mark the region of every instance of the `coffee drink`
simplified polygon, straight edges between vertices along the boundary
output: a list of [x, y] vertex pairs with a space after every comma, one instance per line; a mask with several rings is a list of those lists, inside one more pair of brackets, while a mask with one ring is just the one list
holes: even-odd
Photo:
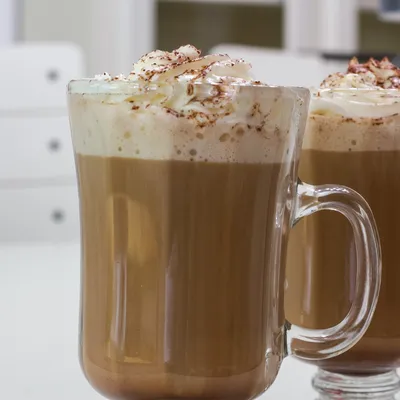
[[[171, 53], [153, 52], [141, 59], [129, 77], [110, 78], [107, 74], [88, 83], [92, 92], [70, 94], [69, 103], [79, 182], [82, 230], [82, 265], [81, 363], [87, 378], [96, 389], [111, 399], [203, 398], [226, 399], [250, 399], [263, 392], [275, 379], [284, 351], [283, 277], [276, 266], [282, 264], [270, 250], [278, 239], [285, 244], [287, 235], [275, 221], [278, 211], [288, 221], [288, 210], [280, 207], [285, 204], [279, 180], [293, 173], [292, 153], [295, 142], [287, 140], [294, 104], [285, 102], [278, 89], [271, 89], [277, 97], [266, 96], [264, 85], [249, 80], [246, 63], [215, 56], [200, 58], [196, 50], [188, 46]], [[174, 84], [165, 79], [173, 74]]]
[[[325, 370], [347, 374], [374, 374], [389, 371], [400, 365], [400, 322], [396, 316], [400, 307], [400, 271], [398, 265], [400, 238], [400, 211], [398, 204], [400, 185], [397, 176], [400, 170], [400, 113], [399, 70], [385, 59], [380, 62], [373, 60], [361, 66], [354, 58], [350, 64], [348, 73], [331, 75], [323, 84], [322, 88], [313, 98], [301, 157], [299, 177], [315, 185], [333, 181], [351, 187], [364, 196], [372, 208], [377, 224], [382, 246], [382, 285], [376, 310], [370, 326], [363, 338], [352, 349], [341, 356], [317, 363]], [[348, 221], [329, 211], [304, 219], [291, 231], [287, 265], [287, 281], [285, 299], [285, 309], [288, 319], [300, 325], [310, 328], [327, 328], [340, 322], [348, 311], [354, 295], [356, 255], [351, 228]]]
[[[250, 398], [261, 392], [273, 377], [265, 375], [265, 353], [271, 351], [269, 362], [276, 363], [281, 344], [280, 327], [283, 323], [283, 312], [277, 319], [262, 311], [271, 306], [264, 302], [272, 288], [267, 277], [272, 275], [271, 261], [266, 256], [266, 244], [275, 232], [263, 230], [267, 221], [274, 217], [276, 193], [270, 192], [281, 166], [277, 164], [231, 164], [121, 158], [78, 155], [83, 222], [85, 301], [83, 316], [83, 339], [85, 348], [82, 357], [83, 367], [90, 381], [104, 393], [119, 398], [178, 396], [181, 391], [185, 397], [227, 397]], [[103, 172], [109, 175], [109, 183], [98, 175]], [[275, 335], [268, 334], [271, 325], [275, 325]]]

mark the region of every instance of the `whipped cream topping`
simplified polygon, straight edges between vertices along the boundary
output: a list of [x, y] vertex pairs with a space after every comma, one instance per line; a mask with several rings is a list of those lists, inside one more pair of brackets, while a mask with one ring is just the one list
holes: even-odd
[[101, 83], [126, 84], [131, 85], [132, 93], [128, 100], [131, 104], [132, 109], [138, 113], [147, 112], [149, 107], [161, 107], [179, 117], [189, 118], [203, 126], [213, 124], [219, 119], [236, 112], [238, 108], [237, 95], [240, 86], [265, 86], [259, 81], [252, 80], [250, 72], [252, 65], [240, 59], [232, 59], [227, 55], [218, 54], [201, 57], [201, 52], [192, 45], [185, 45], [171, 52], [156, 50], [145, 55], [133, 65], [133, 69], [128, 76], [120, 75], [112, 77], [107, 73], [95, 77], [94, 81]]
[[379, 61], [371, 57], [368, 62], [363, 64], [359, 63], [358, 59], [355, 57], [350, 60], [347, 72], [346, 74], [340, 73], [332, 74], [321, 83], [321, 88], [369, 88], [374, 89], [378, 88], [387, 89], [400, 89], [400, 68], [391, 63], [387, 57], [386, 57]]
[[321, 151], [340, 152], [391, 151], [400, 149], [400, 88], [398, 84], [399, 69], [385, 58], [381, 61], [370, 59], [366, 64], [361, 64], [354, 57], [350, 62], [346, 73], [339, 73], [333, 74], [323, 81], [320, 89], [313, 93], [307, 127], [302, 149], [313, 149]]
[[149, 53], [140, 58], [133, 66], [132, 70], [128, 76], [120, 75], [112, 77], [107, 73], [100, 75], [96, 75], [95, 79], [109, 81], [114, 80], [118, 80], [142, 83], [177, 81], [219, 83], [224, 84], [235, 83], [254, 83], [250, 74], [251, 66], [250, 64], [241, 59], [231, 59], [227, 54], [222, 54], [208, 55], [201, 57], [201, 51], [191, 45], [185, 45], [171, 52], [156, 50]]
[[271, 87], [251, 79], [250, 65], [242, 60], [234, 60], [225, 55], [213, 55], [201, 57], [199, 50], [192, 46], [184, 46], [172, 52], [155, 51], [147, 54], [138, 61], [129, 75], [113, 77], [107, 74], [88, 80], [71, 82], [69, 88], [69, 109], [75, 152], [87, 155], [144, 159], [213, 162], [273, 163], [292, 156], [293, 142], [287, 139], [293, 128], [293, 124], [306, 125], [309, 93], [307, 89]]
[[315, 91], [310, 106], [310, 112], [315, 114], [326, 115], [340, 115], [346, 117], [355, 117], [378, 118], [391, 116], [400, 113], [400, 69], [393, 64], [386, 57], [379, 61], [372, 58], [365, 64], [360, 64], [357, 58], [353, 58], [350, 62], [346, 73], [337, 73], [329, 75], [320, 85], [320, 89]]

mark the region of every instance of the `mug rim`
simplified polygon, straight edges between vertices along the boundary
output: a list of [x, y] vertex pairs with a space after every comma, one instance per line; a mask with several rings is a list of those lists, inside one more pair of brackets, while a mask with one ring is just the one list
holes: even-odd
[[352, 93], [357, 94], [355, 93], [373, 94], [380, 95], [386, 97], [398, 97], [400, 98], [400, 90], [393, 88], [388, 88], [388, 89], [377, 87], [364, 87], [360, 88], [348, 87], [344, 87], [322, 88], [314, 87], [310, 89], [312, 94], [314, 98], [323, 97], [321, 94], [330, 94], [333, 96], [338, 96], [344, 93]]
[[[69, 82], [67, 86], [67, 91], [68, 95], [77, 94], [121, 94], [132, 94], [136, 90], [141, 89], [147, 91], [154, 91], [160, 88], [164, 88], [175, 85], [170, 82], [141, 82], [117, 79], [103, 80], [92, 78], [84, 78], [82, 79], [74, 79]], [[279, 92], [284, 92], [295, 93], [304, 99], [311, 96], [311, 91], [309, 88], [300, 86], [288, 86], [270, 85], [262, 83], [258, 84], [251, 83], [235, 82], [226, 84], [214, 82], [192, 82], [193, 85], [203, 87], [215, 87], [222, 86], [239, 88], [245, 90], [270, 91], [274, 93]], [[183, 81], [182, 84], [191, 83]]]

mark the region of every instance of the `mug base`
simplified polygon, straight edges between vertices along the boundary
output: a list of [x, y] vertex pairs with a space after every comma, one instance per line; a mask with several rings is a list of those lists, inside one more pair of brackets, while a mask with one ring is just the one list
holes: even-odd
[[312, 382], [313, 387], [319, 394], [318, 400], [328, 400], [332, 399], [351, 400], [365, 399], [388, 400], [394, 400], [396, 395], [400, 390], [400, 379], [395, 370], [381, 374], [371, 375], [347, 375], [330, 372], [325, 370], [319, 369]]

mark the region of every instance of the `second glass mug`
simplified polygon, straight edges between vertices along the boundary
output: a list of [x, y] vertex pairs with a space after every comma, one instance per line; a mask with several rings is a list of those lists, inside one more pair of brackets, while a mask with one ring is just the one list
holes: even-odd
[[[80, 355], [82, 368], [92, 386], [110, 399], [209, 398], [248, 400], [262, 393], [274, 382], [283, 357], [292, 354], [303, 359], [323, 359], [340, 354], [356, 343], [368, 327], [376, 304], [380, 282], [380, 246], [374, 219], [368, 206], [361, 196], [346, 187], [334, 185], [313, 186], [298, 182], [298, 164], [309, 104], [309, 90], [299, 88], [239, 85], [189, 84], [140, 85], [122, 81], [72, 81], [69, 86], [69, 110], [79, 185], [82, 243], [82, 271]], [[358, 261], [356, 294], [348, 315], [336, 326], [321, 330], [302, 329], [285, 320], [283, 305], [286, 251], [289, 230], [298, 220], [319, 210], [336, 210], [347, 217], [354, 231]], [[185, 91], [191, 98], [182, 104], [182, 95]]]

